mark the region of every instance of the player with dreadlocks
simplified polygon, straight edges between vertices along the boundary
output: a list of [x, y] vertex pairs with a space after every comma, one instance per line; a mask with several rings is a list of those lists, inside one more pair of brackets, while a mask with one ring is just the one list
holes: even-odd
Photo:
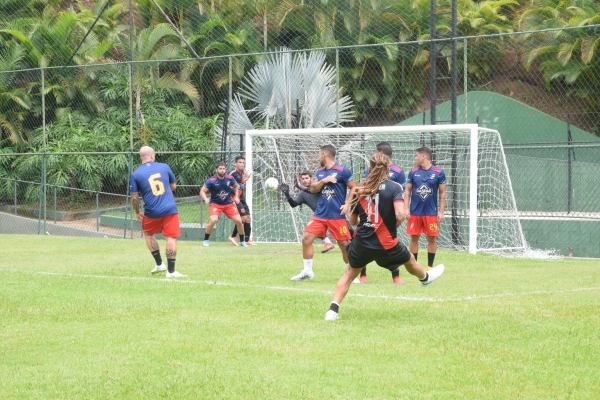
[[374, 261], [380, 266], [391, 271], [398, 269], [400, 265], [404, 265], [407, 271], [418, 278], [423, 286], [428, 285], [443, 274], [445, 266], [441, 264], [426, 272], [405, 246], [398, 241], [396, 230], [406, 217], [402, 186], [388, 179], [389, 167], [391, 160], [388, 156], [382, 153], [377, 153], [370, 158], [371, 171], [361, 187], [355, 189], [350, 218], [350, 222], [354, 225], [360, 220], [354, 238], [347, 247], [349, 265], [345, 273], [338, 281], [330, 308], [325, 315], [325, 320], [337, 320], [340, 304], [347, 293], [352, 282], [367, 264]]

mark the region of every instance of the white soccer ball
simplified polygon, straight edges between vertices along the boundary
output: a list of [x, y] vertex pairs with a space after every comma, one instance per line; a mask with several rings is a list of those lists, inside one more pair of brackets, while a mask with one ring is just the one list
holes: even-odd
[[267, 189], [273, 191], [278, 189], [279, 183], [277, 179], [273, 177], [271, 177], [267, 179], [266, 178], [265, 185]]

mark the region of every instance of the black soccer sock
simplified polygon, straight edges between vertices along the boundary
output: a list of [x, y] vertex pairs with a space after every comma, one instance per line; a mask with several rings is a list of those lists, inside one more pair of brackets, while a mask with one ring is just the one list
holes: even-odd
[[174, 259], [168, 259], [168, 271], [169, 273], [173, 273], [175, 270], [175, 264], [176, 260]]
[[428, 266], [429, 266], [433, 267], [433, 263], [435, 258], [436, 253], [428, 252]]
[[205, 233], [204, 240], [209, 240], [210, 234], [211, 233]]
[[240, 243], [245, 241], [245, 236], [244, 234], [240, 234], [239, 237]]
[[414, 257], [416, 261], [418, 257], [418, 251], [417, 253], [413, 253], [413, 255]]
[[232, 231], [231, 237], [235, 237], [238, 234], [237, 225], [234, 225], [233, 232]]
[[249, 223], [244, 223], [244, 229], [246, 240], [247, 241], [251, 240], [250, 239], [251, 231], [251, 224]]
[[422, 279], [420, 279], [420, 282], [427, 282], [427, 281], [429, 277], [428, 273], [429, 272], [425, 271], [426, 273], [425, 277]]
[[399, 277], [400, 273], [400, 271], [398, 267], [397, 269], [396, 269], [392, 271], [391, 272], [393, 278], [398, 277]]
[[160, 254], [160, 250], [158, 250], [151, 252], [151, 253], [155, 260], [157, 266], [162, 264], [162, 259]]
[[333, 312], [339, 313], [339, 304], [335, 302], [332, 302], [330, 305], [330, 310], [335, 311]]
[[361, 278], [363, 276], [366, 276], [366, 268], [365, 266], [362, 270], [361, 268], [360, 274]]

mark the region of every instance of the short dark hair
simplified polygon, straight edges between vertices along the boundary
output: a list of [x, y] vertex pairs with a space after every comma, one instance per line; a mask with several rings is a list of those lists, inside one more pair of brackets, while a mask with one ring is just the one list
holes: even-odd
[[309, 170], [305, 170], [300, 173], [300, 176], [307, 175], [312, 178], [313, 176], [312, 172], [308, 171]]
[[239, 155], [235, 157], [234, 162], [235, 163], [236, 163], [241, 159], [243, 159], [245, 162], [245, 157], [243, 155]]
[[376, 145], [376, 150], [386, 155], [391, 158], [392, 156], [392, 148], [389, 142], [385, 141], [381, 142]]
[[223, 162], [219, 162], [215, 164], [215, 170], [219, 168], [221, 166], [226, 167], [226, 164]]
[[417, 153], [426, 155], [431, 162], [432, 157], [432, 153], [431, 149], [425, 146], [424, 146], [416, 149], [415, 152]]
[[331, 157], [335, 157], [336, 155], [336, 150], [334, 146], [332, 145], [325, 145], [320, 148], [321, 151], [328, 153]]

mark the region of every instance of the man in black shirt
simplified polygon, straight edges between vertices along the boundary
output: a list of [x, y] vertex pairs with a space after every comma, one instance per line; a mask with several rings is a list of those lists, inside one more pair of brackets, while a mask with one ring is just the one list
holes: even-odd
[[[252, 245], [256, 244], [251, 239], [251, 217], [249, 208], [245, 200], [244, 192], [245, 186], [245, 182], [250, 178], [251, 173], [245, 170], [245, 157], [240, 155], [236, 157], [234, 162], [235, 168], [230, 174], [236, 180], [238, 187], [239, 200], [236, 204], [239, 213], [241, 217], [244, 229], [245, 241], [247, 245]], [[237, 237], [238, 231], [237, 226], [235, 226], [232, 234], [228, 239], [234, 246], [238, 246]], [[242, 232], [238, 233], [242, 235]]]
[[[310, 193], [310, 187], [312, 180], [312, 173], [308, 171], [303, 171], [300, 175], [300, 179], [296, 176], [295, 186], [299, 191], [295, 198], [291, 198], [289, 185], [285, 183], [280, 184], [279, 188], [284, 194], [288, 202], [292, 208], [305, 204], [314, 212], [319, 201], [320, 193]], [[321, 253], [325, 253], [331, 250], [335, 247], [329, 238], [326, 235], [323, 239], [325, 243]]]
[[408, 272], [418, 278], [423, 286], [428, 285], [443, 274], [445, 265], [441, 264], [426, 272], [405, 246], [398, 241], [396, 230], [406, 217], [406, 210], [404, 205], [403, 190], [399, 184], [388, 179], [389, 166], [391, 162], [389, 157], [381, 153], [377, 153], [370, 158], [371, 172], [360, 188], [356, 188], [350, 220], [353, 225], [360, 221], [354, 237], [348, 248], [349, 267], [337, 283], [333, 300], [325, 316], [325, 320], [338, 320], [339, 305], [347, 293], [352, 282], [358, 275], [363, 267], [373, 261], [382, 267], [391, 271], [397, 269], [400, 265], [404, 265]]

